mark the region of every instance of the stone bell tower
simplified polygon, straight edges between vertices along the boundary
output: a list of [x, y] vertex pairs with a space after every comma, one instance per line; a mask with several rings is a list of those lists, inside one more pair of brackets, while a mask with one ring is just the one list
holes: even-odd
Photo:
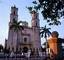
[[32, 24], [32, 27], [38, 27], [39, 28], [40, 27], [39, 20], [39, 14], [35, 11], [33, 9], [32, 14], [32, 22], [31, 20]]
[[33, 10], [31, 16], [32, 14], [32, 22], [31, 20], [32, 24], [33, 36], [33, 48], [36, 50], [34, 51], [38, 50], [38, 52], [41, 48], [41, 44], [40, 35], [40, 26], [39, 21], [39, 17], [37, 12]]
[[16, 45], [17, 35], [14, 31], [14, 29], [10, 29], [11, 24], [12, 26], [13, 20], [19, 21], [18, 20], [18, 8], [15, 7], [17, 6], [12, 6], [11, 9], [10, 18], [9, 27], [8, 38], [7, 45], [7, 49], [10, 49], [10, 51], [15, 50], [16, 50]]
[[14, 20], [18, 20], [18, 8], [15, 7], [17, 6], [15, 6], [11, 7], [11, 9], [10, 20], [11, 24], [13, 21]]

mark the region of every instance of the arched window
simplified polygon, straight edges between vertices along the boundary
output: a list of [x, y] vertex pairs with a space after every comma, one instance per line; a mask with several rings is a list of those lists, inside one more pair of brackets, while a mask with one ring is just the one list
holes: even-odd
[[14, 10], [14, 14], [15, 16], [15, 12]]
[[36, 25], [37, 27], [37, 23], [36, 21]]
[[25, 44], [27, 42], [27, 38], [25, 36], [24, 40]]
[[12, 19], [15, 20], [15, 18]]

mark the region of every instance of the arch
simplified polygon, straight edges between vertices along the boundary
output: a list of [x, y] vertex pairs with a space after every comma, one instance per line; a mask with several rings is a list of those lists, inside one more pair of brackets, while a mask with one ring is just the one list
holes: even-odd
[[28, 52], [28, 48], [27, 47], [23, 47], [23, 52], [26, 53]]

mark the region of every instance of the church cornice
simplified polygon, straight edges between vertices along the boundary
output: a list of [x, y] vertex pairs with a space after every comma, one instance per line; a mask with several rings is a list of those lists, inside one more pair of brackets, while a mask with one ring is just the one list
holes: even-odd
[[32, 29], [32, 27], [26, 26], [22, 26], [26, 29]]
[[30, 34], [24, 33], [21, 34], [25, 36], [30, 36]]

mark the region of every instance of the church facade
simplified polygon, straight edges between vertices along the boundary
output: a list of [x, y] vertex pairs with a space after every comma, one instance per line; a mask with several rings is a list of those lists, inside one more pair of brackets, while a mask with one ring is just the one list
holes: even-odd
[[[10, 29], [11, 24], [12, 24], [14, 19], [18, 21], [18, 8], [17, 8], [14, 6], [12, 6], [11, 9], [10, 17], [9, 28], [8, 36], [7, 45], [7, 49], [10, 49], [10, 51], [14, 50], [14, 51], [18, 50], [18, 51], [22, 50], [21, 51], [25, 50], [28, 51], [29, 49], [34, 50], [40, 50], [41, 49], [41, 45], [40, 34], [40, 29], [39, 31], [40, 26], [39, 21], [39, 17], [37, 12], [33, 11], [32, 12], [31, 17], [32, 15], [31, 22], [31, 27], [29, 27], [27, 22], [26, 21], [22, 21], [22, 25], [21, 26], [25, 29], [21, 30], [23, 29], [17, 31], [16, 33], [14, 30], [15, 29]], [[17, 33], [18, 33], [18, 34], [17, 35]]]

